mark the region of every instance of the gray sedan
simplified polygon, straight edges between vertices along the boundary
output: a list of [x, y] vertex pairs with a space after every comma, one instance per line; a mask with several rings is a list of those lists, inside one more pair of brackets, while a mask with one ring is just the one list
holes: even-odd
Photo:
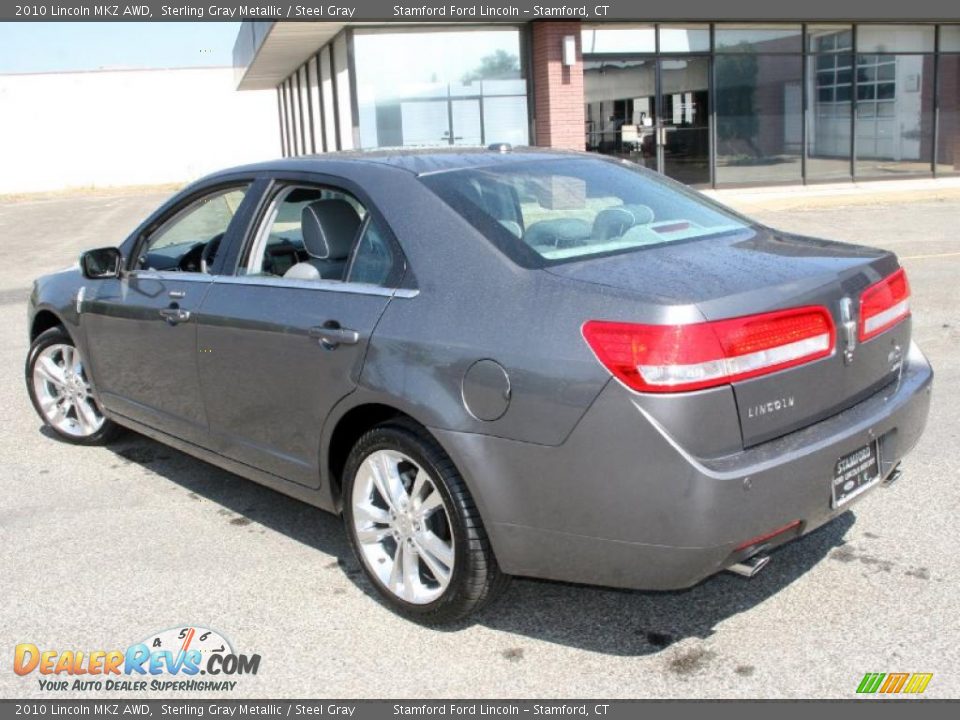
[[118, 246], [90, 250], [75, 268], [37, 279], [29, 303], [28, 392], [41, 418], [62, 439], [81, 444], [106, 443], [125, 427], [343, 517], [348, 536], [371, 583], [394, 610], [423, 623], [460, 620], [491, 601], [511, 574], [641, 589], [680, 589], [726, 568], [750, 577], [766, 564], [771, 549], [829, 522], [869, 490], [898, 476], [901, 458], [916, 444], [927, 418], [933, 371], [911, 338], [910, 283], [890, 252], [775, 232], [635, 165], [585, 154], [501, 149], [352, 153], [284, 160], [227, 170], [198, 181], [169, 200]]

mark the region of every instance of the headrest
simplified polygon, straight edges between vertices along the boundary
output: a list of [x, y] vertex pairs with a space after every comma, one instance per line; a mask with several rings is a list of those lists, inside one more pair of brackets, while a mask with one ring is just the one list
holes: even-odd
[[595, 218], [593, 228], [593, 236], [597, 239], [606, 240], [621, 236], [633, 226], [649, 224], [654, 218], [654, 213], [648, 206], [640, 204], [625, 204], [604, 209]]
[[351, 204], [341, 199], [324, 199], [312, 203], [303, 208], [301, 215], [301, 223], [303, 240], [306, 251], [312, 258], [330, 260], [342, 260], [348, 257], [361, 221], [357, 212]]
[[556, 248], [567, 248], [581, 245], [590, 240], [591, 228], [590, 223], [578, 218], [557, 218], [535, 222], [528, 227], [524, 237], [525, 242], [533, 247], [544, 246], [552, 246]]

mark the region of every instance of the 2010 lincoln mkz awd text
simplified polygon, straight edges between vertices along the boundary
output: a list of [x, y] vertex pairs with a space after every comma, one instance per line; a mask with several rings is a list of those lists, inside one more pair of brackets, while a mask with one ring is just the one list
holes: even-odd
[[26, 384], [39, 415], [62, 439], [85, 444], [106, 442], [123, 426], [344, 517], [347, 535], [371, 583], [392, 609], [422, 622], [441, 623], [464, 617], [492, 600], [511, 574], [640, 589], [682, 589], [726, 568], [751, 576], [768, 560], [767, 550], [827, 523], [870, 489], [898, 474], [900, 460], [917, 443], [928, 415], [933, 370], [911, 339], [910, 290], [906, 275], [891, 252], [776, 232], [635, 165], [581, 153], [502, 149], [350, 153], [282, 160], [219, 172], [182, 190], [118, 246], [85, 252], [78, 267], [37, 279], [31, 296]]

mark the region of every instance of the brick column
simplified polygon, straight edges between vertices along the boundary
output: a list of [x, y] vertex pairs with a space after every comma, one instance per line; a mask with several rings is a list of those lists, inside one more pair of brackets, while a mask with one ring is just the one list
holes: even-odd
[[[534, 85], [534, 101], [536, 145], [577, 150], [585, 150], [585, 136], [583, 68], [581, 48], [581, 25], [579, 20], [532, 21], [532, 73]], [[572, 66], [563, 66], [563, 37], [573, 35], [576, 39], [577, 52], [576, 63]]]

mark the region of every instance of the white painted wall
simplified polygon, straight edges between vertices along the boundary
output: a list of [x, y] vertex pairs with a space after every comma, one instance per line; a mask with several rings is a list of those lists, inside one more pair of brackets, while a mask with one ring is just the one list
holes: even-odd
[[193, 69], [129, 70], [41, 74], [0, 75], [0, 193], [34, 192], [79, 187], [98, 187], [185, 182], [225, 167], [281, 156], [275, 90], [237, 92], [232, 68]]

